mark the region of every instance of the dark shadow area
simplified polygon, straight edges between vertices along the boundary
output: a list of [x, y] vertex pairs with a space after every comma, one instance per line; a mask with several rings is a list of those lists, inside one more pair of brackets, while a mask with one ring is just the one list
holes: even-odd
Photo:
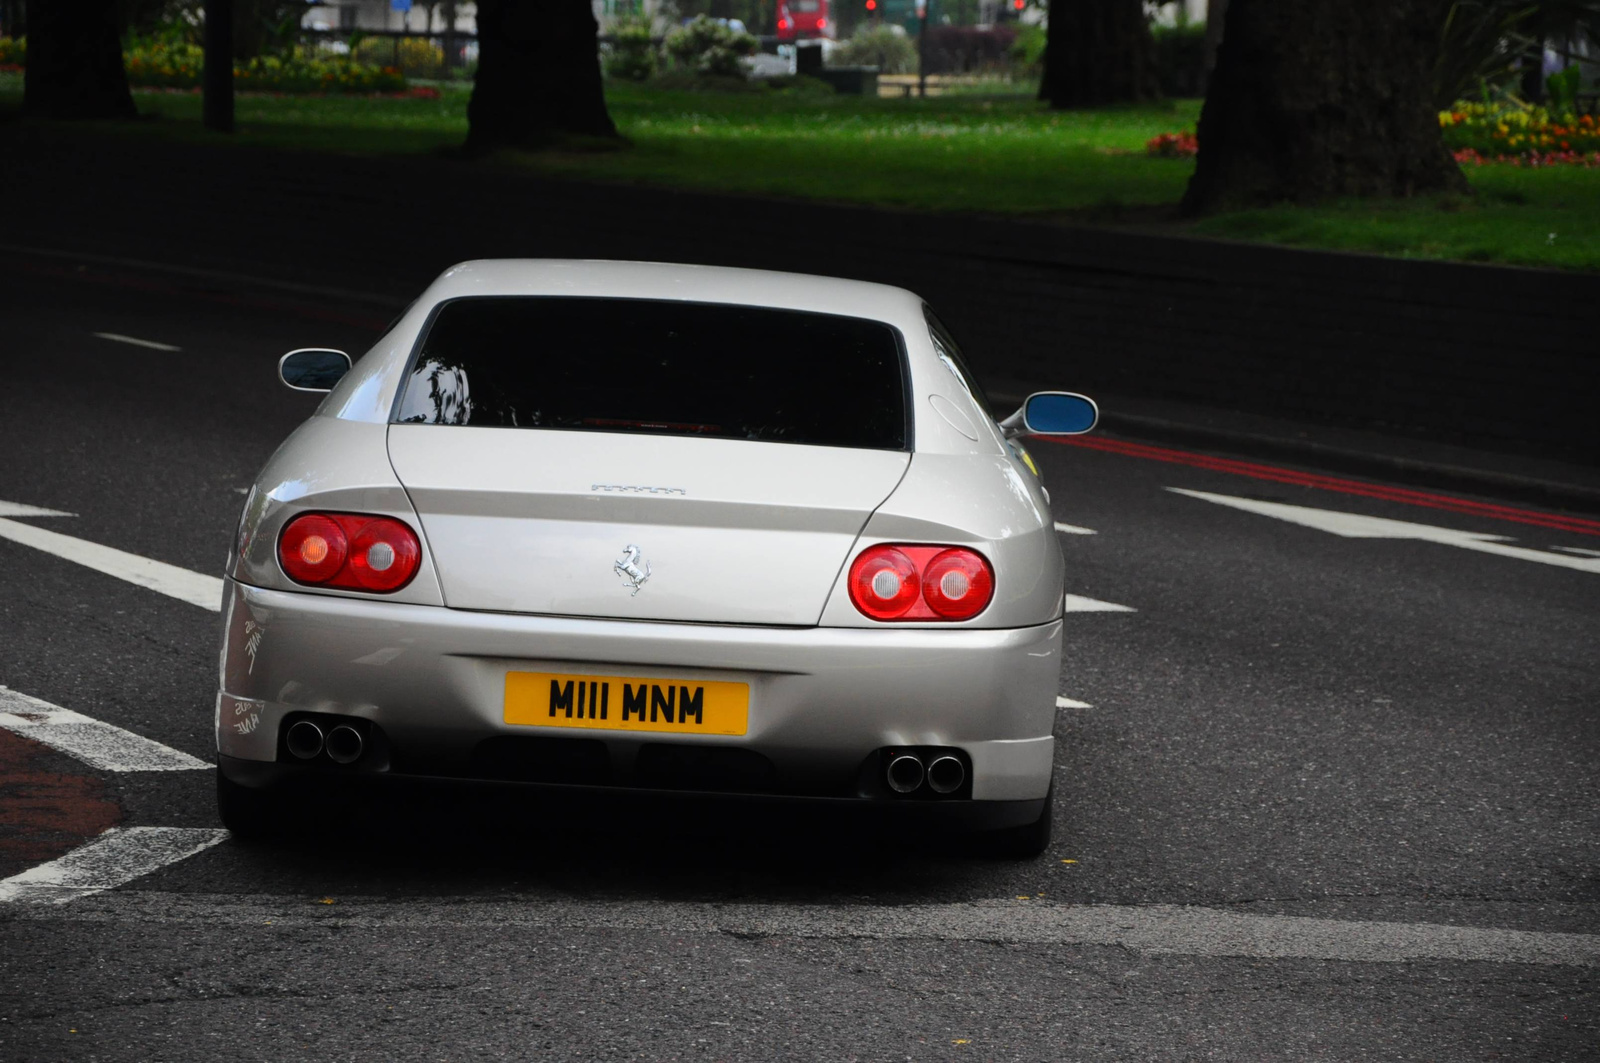
[[972, 836], [899, 814], [908, 808], [800, 808], [777, 802], [680, 794], [563, 793], [471, 784], [391, 782], [384, 785], [296, 793], [285, 803], [271, 838], [232, 841], [203, 860], [141, 881], [142, 888], [211, 892], [220, 872], [235, 891], [303, 893], [308, 882], [329, 893], [413, 897], [506, 894], [534, 900], [544, 892], [596, 899], [733, 900], [820, 903], [864, 899], [923, 903], [996, 896], [995, 879], [1030, 863], [989, 859]]

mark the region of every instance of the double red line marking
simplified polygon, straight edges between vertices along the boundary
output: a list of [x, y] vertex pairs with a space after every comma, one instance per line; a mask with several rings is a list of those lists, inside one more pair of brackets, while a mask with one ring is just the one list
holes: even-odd
[[1098, 437], [1040, 437], [1052, 442], [1275, 482], [1316, 488], [1452, 512], [1507, 521], [1587, 535], [1600, 536], [1600, 521], [1495, 504], [1405, 488], [1388, 486], [1139, 443]]

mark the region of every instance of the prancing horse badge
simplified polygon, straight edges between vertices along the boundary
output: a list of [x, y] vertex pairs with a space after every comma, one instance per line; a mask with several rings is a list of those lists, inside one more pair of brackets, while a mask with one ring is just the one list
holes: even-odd
[[645, 562], [642, 571], [639, 566], [641, 551], [637, 545], [630, 544], [625, 547], [623, 555], [613, 565], [614, 570], [631, 587], [633, 596], [637, 595], [641, 587], [650, 577], [652, 569], [649, 563]]

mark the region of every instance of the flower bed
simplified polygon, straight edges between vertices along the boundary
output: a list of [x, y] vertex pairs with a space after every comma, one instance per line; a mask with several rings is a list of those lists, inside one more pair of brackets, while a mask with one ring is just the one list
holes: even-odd
[[1566, 165], [1594, 165], [1593, 159], [1600, 150], [1600, 122], [1592, 115], [1552, 115], [1543, 108], [1502, 106], [1459, 102], [1454, 108], [1438, 115], [1445, 142], [1462, 163], [1504, 162], [1533, 166]]
[[1198, 151], [1197, 136], [1192, 132], [1162, 133], [1146, 143], [1146, 150], [1149, 155], [1167, 158], [1186, 158], [1195, 156]]

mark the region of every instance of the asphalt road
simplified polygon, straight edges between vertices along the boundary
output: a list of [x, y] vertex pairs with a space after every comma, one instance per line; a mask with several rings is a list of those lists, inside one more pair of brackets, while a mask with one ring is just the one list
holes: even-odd
[[[825, 823], [615, 814], [569, 823], [557, 812], [486, 794], [367, 807], [346, 827], [267, 847], [221, 842], [114, 888], [56, 904], [0, 899], [0, 1060], [417, 1059], [1593, 1059], [1600, 1055], [1600, 658], [1600, 572], [1581, 567], [1600, 535], [1490, 517], [1220, 470], [1213, 462], [1036, 443], [1058, 520], [1094, 534], [1063, 532], [1072, 593], [1129, 609], [1070, 614], [1059, 723], [1054, 846], [1034, 862], [995, 862]], [[385, 317], [380, 305], [310, 303], [281, 290], [15, 257], [0, 266], [0, 500], [73, 514], [8, 518], [198, 572], [217, 573], [246, 487], [274, 446], [316, 403], [275, 385], [274, 359], [295, 345], [362, 348]], [[0, 537], [0, 685], [202, 758], [210, 757], [218, 620], [215, 613]], [[56, 857], [118, 819], [122, 827], [215, 828], [209, 770], [103, 772], [0, 728], [0, 880]], [[1509, 539], [1349, 537], [1307, 509]], [[1496, 541], [1537, 555], [1483, 551]]]

